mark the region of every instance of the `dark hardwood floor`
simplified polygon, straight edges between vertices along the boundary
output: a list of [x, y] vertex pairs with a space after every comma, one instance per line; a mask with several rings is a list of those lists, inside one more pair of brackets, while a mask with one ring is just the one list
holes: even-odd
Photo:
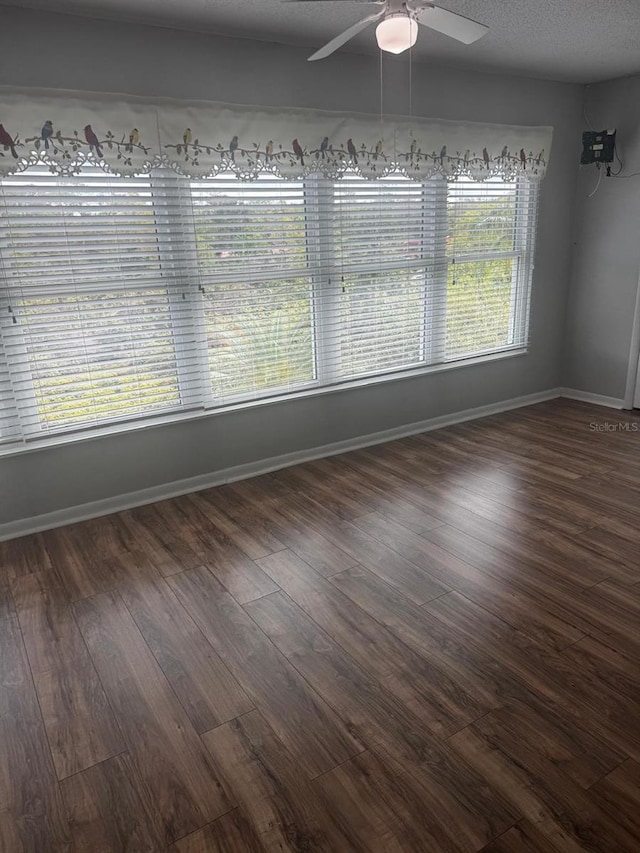
[[276, 473], [0, 544], [0, 853], [274, 853], [278, 851], [453, 853], [639, 853], [640, 833], [640, 425], [640, 413], [622, 413], [562, 399], [283, 470]]

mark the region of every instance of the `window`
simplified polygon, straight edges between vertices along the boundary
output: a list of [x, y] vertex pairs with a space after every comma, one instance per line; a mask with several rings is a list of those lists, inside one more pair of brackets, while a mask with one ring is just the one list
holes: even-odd
[[109, 421], [180, 409], [185, 397], [179, 381], [182, 339], [189, 334], [180, 292], [187, 286], [176, 269], [163, 257], [162, 236], [168, 212], [155, 202], [150, 179], [111, 179], [96, 169], [74, 179], [57, 178], [43, 173], [16, 176], [2, 182], [3, 215], [0, 221], [0, 253], [8, 308], [2, 331], [4, 354], [22, 429], [27, 436], [96, 425]]
[[307, 226], [306, 190], [303, 184], [267, 177], [254, 183], [243, 183], [230, 176], [212, 181], [192, 182], [190, 186], [197, 261], [197, 276], [201, 287], [206, 343], [206, 361], [210, 386], [206, 393], [212, 404], [292, 390], [317, 383], [315, 360], [315, 311], [314, 272], [307, 247]]
[[231, 404], [526, 347], [537, 194], [535, 183], [431, 179], [421, 182], [397, 175], [371, 182], [349, 174], [336, 183], [320, 178], [289, 181], [266, 175], [253, 183], [242, 183], [232, 176], [192, 182], [165, 169], [136, 179], [112, 177], [88, 167], [79, 176], [62, 178], [36, 167], [0, 181], [0, 270], [3, 310], [0, 322], [0, 440], [25, 440], [151, 416]]
[[449, 186], [448, 196], [447, 243], [448, 274], [446, 288], [446, 320], [444, 354], [445, 360], [464, 358], [526, 345], [529, 281], [533, 260], [532, 230], [535, 222], [535, 192], [524, 181], [505, 183], [494, 179], [481, 183], [462, 180]]

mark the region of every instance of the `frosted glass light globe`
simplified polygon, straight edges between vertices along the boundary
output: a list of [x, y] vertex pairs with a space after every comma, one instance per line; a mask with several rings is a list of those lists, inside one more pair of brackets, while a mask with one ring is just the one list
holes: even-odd
[[416, 43], [418, 32], [418, 23], [413, 19], [404, 13], [388, 16], [376, 26], [376, 39], [380, 49], [395, 54], [404, 52]]

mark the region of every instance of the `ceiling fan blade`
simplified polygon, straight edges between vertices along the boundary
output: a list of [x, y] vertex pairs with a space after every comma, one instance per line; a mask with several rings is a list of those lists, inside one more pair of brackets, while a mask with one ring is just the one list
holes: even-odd
[[325, 58], [330, 55], [373, 22], [384, 15], [386, 9], [382, 9], [381, 11], [367, 17], [350, 27], [332, 40], [308, 58], [308, 61], [313, 61]]
[[427, 5], [415, 10], [419, 22], [445, 35], [455, 39], [465, 44], [470, 44], [478, 40], [488, 32], [488, 27], [480, 23], [461, 15], [433, 5]]

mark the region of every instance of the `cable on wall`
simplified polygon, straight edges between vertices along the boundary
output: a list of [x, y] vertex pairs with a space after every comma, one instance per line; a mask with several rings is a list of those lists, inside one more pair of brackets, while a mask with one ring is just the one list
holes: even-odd
[[595, 187], [592, 192], [588, 195], [588, 199], [594, 197], [599, 190], [602, 178], [603, 171], [599, 164], [597, 164], [598, 171], [599, 173], [598, 180]]

